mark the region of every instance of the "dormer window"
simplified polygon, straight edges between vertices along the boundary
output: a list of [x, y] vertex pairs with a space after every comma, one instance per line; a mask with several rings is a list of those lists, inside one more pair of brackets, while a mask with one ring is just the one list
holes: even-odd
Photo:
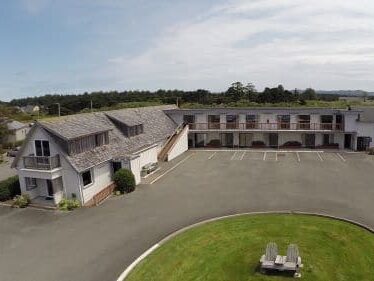
[[131, 137], [142, 134], [144, 130], [143, 131], [143, 126], [141, 123], [140, 125], [130, 126], [127, 127], [127, 130], [125, 130], [125, 133], [127, 137]]

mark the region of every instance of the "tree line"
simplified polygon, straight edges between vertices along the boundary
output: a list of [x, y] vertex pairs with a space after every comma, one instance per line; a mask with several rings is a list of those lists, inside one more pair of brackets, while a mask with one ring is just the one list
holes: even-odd
[[204, 89], [200, 89], [193, 91], [169, 90], [145, 91], [124, 91], [96, 92], [80, 94], [60, 95], [45, 95], [37, 97], [31, 97], [11, 100], [10, 105], [14, 106], [41, 105], [46, 114], [56, 114], [59, 103], [62, 115], [73, 114], [90, 108], [92, 103], [93, 108], [110, 108], [120, 103], [143, 102], [152, 102], [164, 104], [187, 103], [193, 103], [205, 105], [216, 105], [225, 104], [242, 101], [261, 104], [268, 103], [272, 104], [279, 103], [297, 103], [304, 104], [308, 100], [325, 99], [336, 100], [338, 97], [326, 96], [318, 96], [314, 90], [310, 88], [302, 91], [296, 90], [291, 91], [285, 90], [282, 85], [272, 88], [265, 88], [263, 92], [258, 92], [252, 83], [244, 84], [240, 82], [234, 82], [225, 92], [213, 93]]

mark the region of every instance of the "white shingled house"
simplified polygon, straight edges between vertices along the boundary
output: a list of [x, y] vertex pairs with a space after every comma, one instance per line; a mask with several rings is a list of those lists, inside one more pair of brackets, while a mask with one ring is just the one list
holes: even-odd
[[5, 121], [6, 126], [8, 130], [8, 135], [4, 137], [5, 138], [1, 141], [4, 143], [16, 143], [22, 141], [26, 138], [26, 136], [30, 129], [28, 124], [23, 123], [13, 120], [9, 120], [11, 121]]
[[157, 162], [159, 158], [171, 160], [181, 154], [188, 149], [188, 128], [174, 122], [163, 110], [177, 109], [174, 105], [150, 107], [81, 114], [57, 118], [38, 122], [32, 127], [24, 144], [12, 165], [18, 172], [22, 193], [29, 194], [32, 200], [50, 205], [56, 205], [63, 197], [70, 198], [76, 198], [84, 205], [88, 206], [95, 205], [110, 194], [113, 190], [114, 185], [112, 179], [113, 173], [122, 167], [133, 171], [137, 184], [141, 183], [141, 169], [148, 164]]

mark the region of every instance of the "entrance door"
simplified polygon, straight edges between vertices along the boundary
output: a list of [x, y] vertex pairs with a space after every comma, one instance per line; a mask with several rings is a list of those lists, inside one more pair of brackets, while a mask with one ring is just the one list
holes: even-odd
[[314, 148], [315, 146], [315, 134], [306, 134], [305, 137], [305, 146], [308, 148]]
[[240, 135], [239, 133], [239, 146], [242, 147], [250, 147], [252, 143], [252, 134], [245, 133], [241, 133]]
[[221, 140], [222, 146], [229, 147], [233, 147], [234, 145], [233, 133], [225, 133], [221, 134]]
[[351, 143], [352, 145], [352, 135], [350, 134], [345, 134], [344, 143], [344, 148], [346, 149], [350, 149], [352, 148]]
[[360, 151], [366, 151], [370, 146], [371, 138], [369, 137], [358, 137], [357, 140], [357, 150]]
[[47, 184], [47, 195], [48, 193], [47, 197], [52, 198], [53, 198], [54, 194], [53, 185], [51, 180], [46, 180]]
[[113, 173], [114, 173], [121, 169], [122, 167], [122, 163], [118, 161], [119, 162], [112, 162]]
[[272, 147], [278, 147], [278, 134], [276, 133], [270, 133], [269, 136], [269, 146]]

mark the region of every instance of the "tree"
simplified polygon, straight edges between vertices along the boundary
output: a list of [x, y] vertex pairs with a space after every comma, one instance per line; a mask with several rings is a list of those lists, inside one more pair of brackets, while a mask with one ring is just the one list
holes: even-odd
[[0, 142], [2, 145], [4, 137], [6, 137], [9, 133], [9, 131], [6, 125], [6, 122], [4, 122], [0, 124]]
[[245, 95], [247, 97], [248, 101], [255, 101], [256, 99], [257, 91], [254, 85], [255, 84], [249, 83], [244, 87]]
[[244, 98], [245, 92], [246, 92], [244, 87], [242, 83], [240, 82], [235, 82], [231, 84], [231, 85], [226, 92], [226, 96], [227, 96], [233, 100], [234, 101], [239, 101], [243, 96]]
[[302, 98], [305, 100], [316, 100], [317, 98], [317, 96], [315, 90], [311, 88], [309, 88], [305, 90], [302, 94]]

